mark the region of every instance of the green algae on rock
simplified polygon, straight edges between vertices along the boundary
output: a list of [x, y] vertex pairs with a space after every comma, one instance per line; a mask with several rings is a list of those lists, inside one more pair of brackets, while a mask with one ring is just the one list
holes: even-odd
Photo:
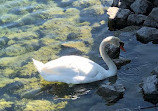
[[9, 101], [5, 101], [4, 99], [0, 99], [0, 110], [3, 111], [4, 111], [11, 108], [13, 104], [13, 102]]

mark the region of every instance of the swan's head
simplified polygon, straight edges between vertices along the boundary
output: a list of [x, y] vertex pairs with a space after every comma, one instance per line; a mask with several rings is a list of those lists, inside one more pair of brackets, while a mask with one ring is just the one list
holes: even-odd
[[105, 44], [106, 43], [107, 44], [111, 44], [117, 47], [118, 47], [124, 51], [125, 51], [124, 46], [123, 48], [124, 44], [118, 37], [110, 36], [106, 38], [101, 42]]

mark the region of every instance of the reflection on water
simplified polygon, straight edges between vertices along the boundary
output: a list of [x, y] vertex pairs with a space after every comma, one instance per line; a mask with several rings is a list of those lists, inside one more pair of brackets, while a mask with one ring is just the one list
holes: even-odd
[[[21, 110], [49, 110], [78, 111], [88, 111], [86, 110], [94, 111], [98, 110], [102, 111], [105, 110], [112, 111], [126, 107], [133, 108], [137, 107], [138, 105], [143, 106], [150, 105], [150, 103], [144, 101], [141, 94], [139, 92], [138, 83], [145, 77], [149, 75], [152, 70], [158, 63], [156, 56], [158, 53], [157, 48], [157, 44], [142, 44], [136, 41], [134, 31], [120, 31], [112, 32], [108, 31], [107, 22], [108, 17], [105, 10], [111, 5], [112, 0], [54, 0], [1, 0], [0, 3], [0, 72], [0, 110], [16, 111]], [[41, 83], [41, 78], [33, 65], [31, 58], [34, 58], [45, 63], [60, 56], [73, 54], [87, 57], [104, 67], [106, 67], [99, 55], [98, 48], [102, 39], [110, 35], [118, 35], [125, 43], [126, 53], [121, 52], [121, 56], [132, 59], [131, 63], [119, 69], [117, 77], [113, 79], [82, 85], [78, 85], [70, 87], [66, 84], [62, 84], [60, 83], [52, 85], [44, 86]], [[100, 84], [108, 81], [121, 83], [125, 85], [126, 91], [123, 99], [120, 100], [116, 103], [110, 106], [105, 105], [106, 101], [96, 94], [96, 90]]]

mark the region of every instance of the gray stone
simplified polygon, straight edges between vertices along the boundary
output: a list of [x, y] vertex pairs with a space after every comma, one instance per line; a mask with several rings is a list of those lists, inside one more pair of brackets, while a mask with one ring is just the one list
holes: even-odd
[[152, 7], [151, 6], [151, 2], [150, 2], [147, 0], [136, 0], [131, 4], [130, 8], [137, 14], [147, 14], [151, 11]]
[[122, 67], [121, 66], [125, 65], [131, 62], [131, 60], [130, 59], [120, 58], [118, 59], [113, 59], [114, 62], [118, 69]]
[[110, 30], [119, 29], [123, 28], [127, 26], [127, 21], [126, 23], [128, 15], [130, 15], [131, 11], [128, 9], [122, 9], [115, 7], [111, 7], [106, 11], [108, 11], [107, 14], [109, 15], [109, 19], [108, 23], [109, 27]]
[[106, 101], [107, 99], [107, 102], [112, 103], [110, 102], [115, 102], [122, 98], [125, 90], [124, 86], [120, 84], [111, 84], [113, 85], [106, 84], [102, 84], [97, 91], [98, 95], [103, 97]]
[[147, 17], [147, 16], [140, 14], [131, 14], [128, 16], [127, 23], [129, 25], [142, 25], [146, 19]]
[[7, 45], [7, 44], [9, 40], [7, 37], [1, 37], [0, 40], [0, 46], [2, 46]]
[[157, 68], [156, 66], [152, 72], [150, 72], [154, 75], [157, 75], [158, 78], [158, 65]]
[[137, 40], [138, 40], [144, 43], [147, 43], [154, 40], [158, 39], [158, 29], [149, 27], [143, 27], [137, 31], [136, 34]]
[[148, 16], [144, 23], [144, 25], [153, 27], [158, 28], [158, 15], [157, 17], [158, 13], [158, 8], [153, 8], [151, 12]]
[[143, 80], [142, 90], [144, 95], [144, 98], [145, 100], [150, 102], [154, 104], [158, 103], [158, 86], [157, 88], [158, 84], [158, 79], [156, 75], [151, 75], [153, 76], [150, 76]]

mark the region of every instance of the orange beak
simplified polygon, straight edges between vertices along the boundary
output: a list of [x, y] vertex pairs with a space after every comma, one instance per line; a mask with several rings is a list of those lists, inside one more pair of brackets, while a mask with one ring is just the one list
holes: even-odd
[[122, 49], [125, 53], [126, 51], [122, 45], [120, 45], [120, 49]]

